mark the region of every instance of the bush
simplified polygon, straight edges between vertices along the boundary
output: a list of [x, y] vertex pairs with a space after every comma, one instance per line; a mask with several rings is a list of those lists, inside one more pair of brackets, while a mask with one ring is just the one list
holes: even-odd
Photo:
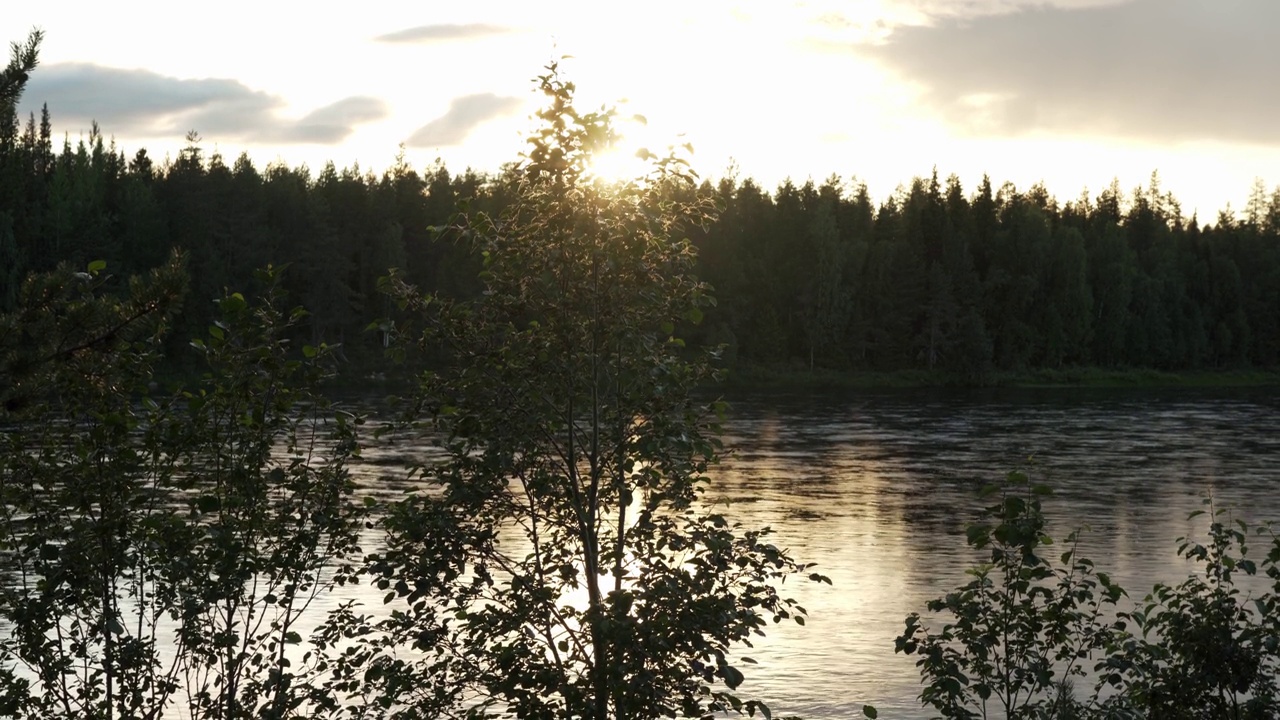
[[[1206, 545], [1179, 538], [1181, 556], [1200, 564], [1203, 570], [1175, 586], [1159, 584], [1139, 603], [1120, 604], [1129, 595], [1076, 551], [1077, 532], [1066, 537], [1066, 550], [1054, 561], [1041, 503], [1049, 489], [1032, 485], [1024, 473], [1011, 473], [1003, 485], [986, 490], [1000, 500], [985, 509], [983, 520], [967, 527], [968, 545], [990, 551], [990, 561], [968, 571], [974, 580], [928, 604], [928, 610], [948, 618], [940, 630], [931, 630], [916, 613], [908, 616], [904, 633], [897, 640], [896, 651], [917, 656], [924, 688], [919, 699], [946, 718], [1273, 718], [1280, 714], [1280, 541], [1269, 524], [1252, 530], [1242, 521], [1231, 522], [1207, 500], [1211, 521]], [[1237, 575], [1256, 576], [1261, 572], [1273, 582], [1270, 589], [1255, 597], [1242, 592], [1235, 582]], [[1268, 540], [1270, 551], [1261, 561], [1249, 558], [1250, 537]], [[1074, 689], [1088, 681], [1093, 687], [1084, 699], [1076, 698]]]
[[320, 376], [325, 348], [290, 352], [285, 336], [302, 312], [284, 312], [275, 293], [254, 304], [234, 293], [217, 302], [219, 320], [195, 346], [209, 369], [195, 388], [167, 395], [156, 394], [151, 371], [159, 353], [167, 314], [175, 306], [182, 270], [176, 261], [147, 280], [136, 280], [123, 300], [101, 294], [103, 263], [92, 263], [87, 274], [64, 270], [28, 281], [16, 313], [0, 316], [0, 363], [13, 382], [0, 423], [0, 547], [5, 577], [0, 589], [0, 714], [15, 717], [162, 717], [177, 710], [189, 718], [283, 717], [304, 706], [314, 679], [292, 665], [305, 631], [298, 618], [315, 597], [349, 574], [362, 514], [354, 504], [345, 462], [357, 452], [357, 418], [335, 411], [311, 391]]

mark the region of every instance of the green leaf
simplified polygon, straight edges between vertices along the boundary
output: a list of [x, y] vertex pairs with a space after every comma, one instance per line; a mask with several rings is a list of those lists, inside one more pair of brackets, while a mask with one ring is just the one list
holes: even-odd
[[233, 293], [222, 300], [219, 305], [219, 309], [226, 313], [231, 314], [241, 312], [247, 305], [244, 297], [239, 293]]
[[87, 267], [87, 270], [90, 275], [97, 275], [107, 268], [107, 261], [98, 259], [90, 262]]
[[874, 720], [878, 717], [878, 713], [877, 709], [873, 706], [869, 705], [864, 705], [862, 708], [862, 712], [865, 717]]
[[984, 547], [989, 540], [992, 529], [991, 525], [981, 524], [973, 524], [966, 527], [966, 539], [968, 544], [977, 547]]
[[736, 689], [745, 679], [742, 673], [732, 666], [726, 665], [722, 668], [721, 673], [727, 686], [731, 689]]

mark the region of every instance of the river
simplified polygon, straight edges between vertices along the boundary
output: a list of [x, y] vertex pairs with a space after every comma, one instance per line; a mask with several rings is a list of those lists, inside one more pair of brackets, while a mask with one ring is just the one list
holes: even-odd
[[1251, 523], [1280, 517], [1280, 393], [1275, 390], [1030, 390], [1026, 391], [910, 392], [755, 398], [734, 403], [725, 439], [733, 451], [713, 476], [713, 496], [730, 502], [731, 512], [749, 524], [773, 526], [782, 544], [832, 578], [833, 586], [799, 583], [797, 596], [811, 613], [807, 627], [782, 624], [752, 655], [762, 663], [743, 688], [771, 701], [773, 711], [815, 718], [859, 717], [862, 703], [875, 704], [885, 718], [927, 718], [916, 699], [921, 687], [913, 658], [893, 654], [894, 641], [908, 612], [925, 612], [926, 602], [965, 582], [964, 570], [978, 558], [966, 548], [961, 532], [982, 506], [976, 491], [1011, 470], [1024, 469], [1056, 491], [1044, 504], [1056, 537], [1087, 525], [1081, 550], [1139, 600], [1157, 580], [1177, 583], [1191, 570], [1176, 553], [1176, 537], [1203, 535], [1206, 519], [1187, 520], [1210, 492], [1216, 505]]

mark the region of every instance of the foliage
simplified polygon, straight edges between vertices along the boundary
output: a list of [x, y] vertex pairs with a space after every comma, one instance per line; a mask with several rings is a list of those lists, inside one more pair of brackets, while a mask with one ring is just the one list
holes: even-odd
[[11, 60], [0, 73], [0, 113], [7, 115], [12, 112], [19, 99], [31, 73], [38, 64], [39, 47], [43, 39], [43, 30], [33, 29], [24, 43], [11, 42]]
[[969, 525], [965, 539], [976, 550], [990, 551], [990, 561], [968, 571], [973, 579], [959, 589], [927, 604], [929, 611], [952, 617], [939, 631], [929, 631], [916, 613], [908, 616], [904, 632], [896, 641], [896, 652], [919, 656], [917, 663], [925, 686], [920, 699], [948, 718], [986, 718], [993, 712], [1008, 718], [1059, 718], [1076, 709], [1070, 696], [1059, 691], [1064, 684], [1085, 676], [1085, 661], [1109, 641], [1110, 629], [1105, 619], [1124, 592], [1103, 573], [1095, 573], [1093, 563], [1076, 553], [1077, 534], [1068, 535], [1059, 563], [1044, 555], [1054, 543], [1046, 533], [1041, 501], [1048, 488], [1032, 485], [1024, 473], [1011, 473], [1003, 485], [986, 490], [999, 500], [984, 511], [986, 521]]
[[[62, 401], [91, 403], [113, 399], [112, 394], [132, 389], [150, 369], [152, 353], [179, 301], [185, 284], [180, 259], [176, 256], [145, 279], [133, 278], [128, 295], [119, 300], [101, 295], [105, 285], [111, 281], [102, 262], [90, 263], [85, 273], [62, 265], [56, 272], [27, 278], [19, 294], [19, 305], [13, 312], [0, 314], [0, 369], [7, 381], [0, 389], [0, 422], [11, 423], [22, 417], [39, 417], [44, 403], [60, 400], [52, 395], [63, 391]], [[76, 393], [92, 393], [82, 398]]]
[[352, 489], [344, 464], [357, 449], [354, 418], [334, 412], [311, 392], [326, 351], [305, 349], [308, 360], [293, 359], [283, 336], [300, 314], [282, 312], [278, 295], [270, 292], [255, 306], [236, 293], [217, 302], [218, 320], [195, 345], [210, 369], [196, 388], [165, 396], [154, 394], [151, 374], [182, 278], [177, 260], [145, 280], [134, 279], [122, 300], [101, 292], [109, 283], [103, 263], [91, 263], [88, 273], [59, 272], [27, 281], [17, 312], [0, 316], [0, 364], [15, 381], [6, 398], [0, 453], [0, 542], [4, 579], [0, 586], [0, 713], [17, 717], [162, 717], [175, 711], [192, 718], [283, 717], [301, 706], [311, 679], [294, 675], [299, 615], [323, 589], [344, 578], [343, 558], [353, 556], [360, 515], [348, 501]]
[[[674, 334], [678, 325], [697, 323], [712, 300], [691, 273], [695, 252], [681, 233], [706, 218], [686, 163], [679, 155], [649, 156], [650, 173], [633, 181], [610, 185], [590, 177], [592, 155], [614, 142], [614, 109], [583, 113], [573, 103], [574, 88], [552, 63], [538, 82], [548, 99], [524, 162], [514, 170], [515, 197], [500, 216], [465, 212], [452, 228], [483, 258], [483, 291], [472, 301], [422, 296], [396, 276], [389, 281], [391, 293], [425, 326], [417, 341], [425, 349], [444, 347], [450, 362], [423, 378], [416, 406], [446, 438], [447, 461], [420, 471], [427, 488], [396, 505], [386, 524], [387, 550], [374, 556], [367, 573], [386, 592], [392, 619], [376, 623], [345, 608], [325, 641], [339, 642], [341, 628], [361, 627], [352, 649], [336, 661], [346, 690], [371, 699], [359, 716], [399, 718], [498, 713], [532, 718], [695, 717], [724, 710], [770, 715], [764, 703], [734, 696], [749, 658], [734, 654], [772, 621], [803, 620], [805, 610], [779, 593], [777, 583], [806, 568], [770, 542], [768, 530], [746, 530], [699, 505], [705, 470], [717, 459], [717, 405], [695, 399], [691, 390], [711, 374], [706, 356], [687, 350]], [[413, 658], [395, 653], [404, 638], [415, 638]]]
[[[1192, 575], [1176, 586], [1157, 584], [1138, 606], [1120, 616], [1132, 622], [1135, 633], [1119, 636], [1110, 655], [1098, 666], [1108, 682], [1120, 691], [1113, 704], [1125, 708], [1140, 708], [1146, 716], [1176, 719], [1225, 718], [1273, 718], [1280, 714], [1280, 548], [1280, 540], [1269, 525], [1257, 528], [1254, 534], [1244, 521], [1231, 521], [1224, 509], [1213, 509], [1211, 499], [1206, 499], [1211, 519], [1207, 545], [1180, 538], [1179, 555], [1202, 566], [1202, 574]], [[1236, 577], [1255, 578], [1260, 572], [1272, 582], [1270, 590], [1254, 595], [1237, 586]], [[1248, 557], [1250, 535], [1270, 541], [1268, 556], [1256, 561]]]
[[[905, 632], [897, 640], [897, 651], [917, 656], [924, 688], [919, 699], [947, 718], [1274, 718], [1280, 710], [1280, 539], [1269, 525], [1253, 529], [1211, 507], [1207, 545], [1180, 538], [1179, 554], [1202, 568], [1177, 586], [1159, 584], [1140, 602], [1120, 606], [1127, 593], [1075, 551], [1076, 533], [1070, 535], [1060, 563], [1041, 556], [1049, 544], [1040, 499], [1048, 490], [1031, 486], [1023, 473], [1013, 473], [1000, 491], [1000, 502], [985, 509], [985, 521], [968, 526], [969, 545], [991, 551], [991, 562], [971, 569], [972, 581], [928, 605], [928, 610], [950, 618], [939, 631], [930, 630], [915, 613], [907, 617]], [[1236, 584], [1237, 577], [1269, 577], [1271, 588], [1247, 592]], [[1255, 560], [1249, 557], [1250, 537], [1270, 543], [1267, 557]], [[1093, 692], [1082, 701], [1073, 692], [1085, 680], [1093, 683]]]

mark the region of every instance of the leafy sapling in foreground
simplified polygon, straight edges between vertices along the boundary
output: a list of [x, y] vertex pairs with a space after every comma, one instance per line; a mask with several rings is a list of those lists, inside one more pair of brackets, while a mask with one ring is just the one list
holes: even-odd
[[[1269, 524], [1253, 529], [1207, 501], [1210, 522], [1207, 544], [1180, 537], [1179, 554], [1200, 568], [1179, 585], [1157, 584], [1142, 601], [1119, 607], [1124, 592], [1076, 552], [1074, 534], [1058, 563], [1050, 559], [1040, 499], [1048, 489], [1032, 487], [1022, 473], [1013, 473], [998, 491], [1000, 501], [985, 510], [984, 521], [970, 525], [966, 533], [970, 546], [991, 551], [991, 560], [970, 570], [972, 581], [928, 605], [930, 611], [949, 617], [940, 630], [931, 630], [916, 613], [907, 618], [906, 631], [897, 640], [897, 651], [917, 656], [924, 688], [919, 699], [947, 718], [1063, 718], [1203, 720], [1273, 718], [1280, 713], [1280, 539]], [[1250, 556], [1251, 537], [1269, 543], [1267, 556]], [[1092, 681], [1093, 691], [1085, 700], [1076, 699], [1073, 689]], [[1262, 576], [1272, 580], [1269, 588], [1253, 579], [1247, 591], [1237, 581]]]
[[1082, 703], [1063, 690], [1084, 677], [1092, 659], [1109, 644], [1115, 628], [1107, 621], [1124, 592], [1104, 573], [1095, 572], [1093, 562], [1077, 554], [1077, 533], [1067, 536], [1064, 550], [1055, 561], [1052, 538], [1046, 533], [1041, 499], [1049, 493], [1047, 487], [1032, 485], [1025, 473], [1011, 472], [1003, 485], [990, 487], [983, 493], [997, 501], [985, 509], [982, 521], [968, 525], [965, 538], [972, 549], [989, 552], [990, 560], [967, 571], [972, 580], [944, 597], [928, 602], [928, 610], [947, 618], [939, 631], [931, 628], [915, 612], [907, 617], [905, 630], [896, 642], [896, 651], [917, 657], [924, 687], [920, 699], [946, 718], [1049, 718], [1072, 717], [1082, 709], [1099, 704], [1096, 696]]
[[[103, 292], [105, 263], [95, 262], [78, 275], [65, 270], [29, 279], [16, 313], [0, 315], [0, 363], [17, 380], [0, 417], [0, 624], [0, 715], [24, 718], [284, 718], [306, 711], [314, 679], [299, 661], [307, 605], [347, 574], [346, 561], [359, 556], [355, 542], [362, 520], [346, 465], [357, 451], [357, 418], [335, 410], [313, 392], [326, 349], [291, 351], [288, 336], [302, 313], [284, 311], [275, 292], [253, 303], [234, 293], [217, 302], [218, 320], [194, 345], [209, 369], [193, 389], [163, 396], [149, 390], [166, 320], [177, 300], [182, 268], [176, 260], [115, 298]], [[41, 342], [10, 344], [12, 337], [39, 338]]]
[[[538, 83], [547, 100], [524, 161], [511, 172], [515, 201], [498, 217], [464, 212], [452, 230], [483, 259], [483, 293], [467, 303], [422, 296], [393, 275], [388, 289], [421, 325], [420, 346], [449, 356], [444, 366], [423, 376], [417, 401], [426, 419], [447, 438], [447, 461], [419, 471], [426, 488], [394, 508], [387, 521], [387, 549], [369, 567], [374, 582], [387, 589], [393, 617], [379, 624], [348, 611], [346, 619], [362, 628], [344, 667], [347, 691], [371, 699], [371, 717], [406, 717], [493, 712], [527, 717], [638, 718], [700, 716], [726, 710], [770, 715], [766, 704], [734, 695], [751, 660], [736, 654], [772, 622], [803, 618], [804, 609], [778, 592], [781, 580], [807, 569], [769, 541], [768, 530], [747, 530], [699, 504], [707, 469], [717, 460], [719, 403], [700, 401], [692, 391], [714, 375], [707, 355], [686, 349], [674, 333], [681, 324], [698, 321], [712, 297], [692, 273], [695, 252], [683, 232], [708, 218], [687, 162], [678, 155], [650, 156], [649, 174], [627, 183], [606, 184], [591, 177], [591, 157], [614, 142], [614, 109], [583, 113], [574, 104], [574, 89], [553, 63]], [[415, 658], [395, 652], [394, 644], [413, 637]]]
[[[1215, 509], [1211, 498], [1204, 499], [1210, 521], [1207, 544], [1179, 537], [1179, 555], [1202, 568], [1177, 585], [1157, 584], [1138, 606], [1120, 616], [1131, 623], [1132, 631], [1119, 636], [1106, 660], [1098, 665], [1099, 672], [1115, 690], [1111, 707], [1140, 712], [1145, 716], [1174, 719], [1213, 719], [1272, 718], [1280, 715], [1280, 549], [1280, 540], [1268, 524], [1252, 532], [1244, 520], [1232, 520], [1224, 508]], [[1270, 589], [1246, 591], [1236, 580], [1257, 578], [1260, 574], [1272, 580]], [[1271, 542], [1267, 557], [1250, 558], [1250, 535]], [[1195, 511], [1189, 518], [1206, 515], [1206, 511]]]

